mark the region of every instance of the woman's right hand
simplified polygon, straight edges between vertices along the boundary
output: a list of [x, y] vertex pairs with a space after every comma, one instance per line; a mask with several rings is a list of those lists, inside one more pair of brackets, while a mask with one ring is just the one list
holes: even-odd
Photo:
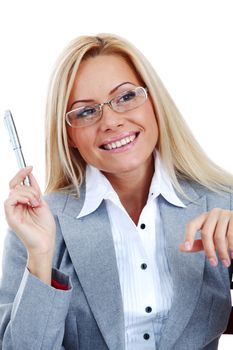
[[[32, 173], [32, 167], [26, 167], [18, 172], [14, 178], [9, 183], [10, 190], [9, 195], [4, 204], [7, 223], [23, 242], [27, 250], [29, 256], [38, 257], [53, 255], [56, 227], [54, 218], [46, 202], [43, 198], [39, 186]], [[23, 181], [26, 176], [29, 177], [31, 186], [27, 186], [23, 185]]]

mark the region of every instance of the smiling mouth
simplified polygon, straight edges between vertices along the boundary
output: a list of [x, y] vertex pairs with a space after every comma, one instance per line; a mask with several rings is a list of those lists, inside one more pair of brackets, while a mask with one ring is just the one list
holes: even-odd
[[134, 135], [131, 135], [127, 137], [125, 137], [121, 139], [111, 143], [105, 144], [100, 147], [101, 148], [105, 150], [110, 150], [123, 147], [124, 146], [132, 142], [138, 137], [139, 133], [135, 133]]

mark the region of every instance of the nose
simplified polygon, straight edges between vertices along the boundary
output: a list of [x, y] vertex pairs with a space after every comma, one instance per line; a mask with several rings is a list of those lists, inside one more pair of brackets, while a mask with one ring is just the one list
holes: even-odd
[[123, 125], [124, 120], [123, 115], [123, 113], [119, 113], [113, 110], [110, 105], [106, 103], [106, 104], [103, 105], [102, 110], [102, 116], [100, 122], [100, 126], [102, 131], [106, 131], [115, 129]]

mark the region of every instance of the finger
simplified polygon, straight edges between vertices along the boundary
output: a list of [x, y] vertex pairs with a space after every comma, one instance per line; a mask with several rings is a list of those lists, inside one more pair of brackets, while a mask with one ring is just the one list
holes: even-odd
[[231, 215], [230, 220], [228, 224], [227, 236], [228, 248], [230, 252], [230, 256], [232, 260], [233, 258], [233, 214], [231, 211]]
[[187, 250], [184, 243], [180, 244], [179, 247], [180, 251], [185, 252], [191, 253], [200, 251], [204, 250], [203, 243], [202, 245], [202, 240], [200, 239], [196, 239], [198, 240], [195, 240], [193, 244], [191, 249], [187, 251]]
[[39, 201], [32, 196], [28, 195], [20, 194], [21, 195], [11, 197], [5, 201], [5, 205], [6, 211], [8, 206], [9, 210], [16, 206], [20, 204], [26, 204], [31, 206], [32, 207], [38, 207], [41, 205], [40, 201]]
[[17, 185], [13, 188], [15, 189], [10, 190], [10, 194], [13, 193], [14, 195], [15, 191], [17, 193], [30, 193], [34, 195], [37, 200], [38, 198], [39, 202], [41, 198], [41, 193], [39, 187], [37, 188], [32, 187], [34, 186], [26, 186], [22, 184], [23, 185]]
[[217, 266], [218, 262], [218, 258], [217, 258], [215, 245], [214, 238], [215, 230], [219, 219], [219, 215], [221, 210], [218, 208], [214, 208], [209, 212], [205, 221], [201, 229], [201, 237], [205, 253], [210, 262], [213, 267]]
[[31, 172], [33, 168], [32, 166], [27, 166], [29, 167], [26, 167], [20, 170], [15, 176], [9, 183], [9, 188], [12, 189], [17, 185], [20, 185], [22, 183], [26, 176], [28, 176]]
[[230, 218], [230, 214], [231, 212], [227, 210], [221, 210], [219, 216], [219, 218], [217, 222], [214, 234], [214, 240], [215, 248], [218, 252], [218, 254], [224, 265], [224, 266], [229, 267], [230, 263], [230, 261], [228, 251], [228, 247], [227, 236], [228, 226]]
[[32, 173], [28, 173], [30, 174], [28, 175], [30, 180], [31, 187], [35, 188], [37, 190], [41, 197], [42, 197], [42, 193], [40, 189], [39, 185], [34, 176]]
[[[27, 191], [23, 190], [19, 191], [15, 190], [11, 192], [7, 200], [5, 201], [6, 205], [10, 206], [14, 206], [18, 204], [21, 204], [21, 199], [27, 199], [27, 204], [31, 204], [31, 206], [36, 207], [34, 206], [39, 206], [41, 201], [38, 198], [37, 194], [36, 194], [31, 191]], [[25, 201], [23, 200], [22, 204], [25, 204]]]
[[196, 233], [203, 225], [208, 215], [208, 213], [202, 213], [201, 215], [192, 220], [187, 224], [185, 229], [184, 246], [186, 250], [186, 251], [190, 251], [192, 249], [194, 242]]

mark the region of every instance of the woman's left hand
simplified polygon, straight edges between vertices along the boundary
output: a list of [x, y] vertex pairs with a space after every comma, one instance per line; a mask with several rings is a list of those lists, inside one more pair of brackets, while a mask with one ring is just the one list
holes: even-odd
[[[218, 262], [216, 251], [218, 252], [219, 257], [222, 261], [225, 266], [228, 268], [233, 258], [233, 211], [228, 210], [224, 210], [220, 208], [215, 208], [210, 211], [204, 213], [190, 221], [186, 226], [184, 243], [180, 244], [179, 248], [183, 252], [195, 252], [203, 250], [208, 258], [212, 266], [217, 266]], [[201, 239], [195, 239], [196, 230], [200, 230], [201, 235]]]

